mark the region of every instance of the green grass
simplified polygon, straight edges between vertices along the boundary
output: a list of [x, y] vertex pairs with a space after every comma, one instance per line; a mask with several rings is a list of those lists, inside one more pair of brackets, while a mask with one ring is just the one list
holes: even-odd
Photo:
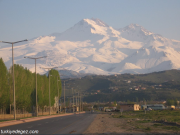
[[156, 120], [156, 121], [165, 120], [169, 122], [180, 122], [180, 110], [155, 110], [151, 111], [147, 111], [145, 115], [144, 111], [135, 111], [123, 112], [123, 115], [117, 114], [119, 115], [115, 115], [112, 117], [117, 118], [137, 118], [141, 120], [144, 120], [140, 122], [144, 123], [143, 122], [145, 123], [148, 122], [148, 121], [144, 121], [145, 120], [149, 120], [149, 121], [150, 122]]
[[[134, 131], [135, 130], [147, 133], [156, 132], [161, 132], [161, 131], [169, 133], [175, 133], [178, 131], [180, 131], [180, 127], [177, 126], [173, 124], [174, 125], [167, 125], [161, 122], [161, 121], [165, 121], [164, 120], [170, 124], [172, 123], [170, 122], [175, 122], [180, 123], [180, 110], [159, 110], [147, 111], [145, 115], [145, 112], [141, 110], [142, 111], [131, 111], [123, 112], [123, 115], [122, 115], [119, 113], [117, 113], [113, 116], [111, 117], [118, 118], [119, 118], [126, 122], [126, 127], [125, 125], [124, 129], [128, 127], [129, 126], [134, 127]], [[156, 123], [154, 123], [155, 121], [156, 119]], [[160, 121], [160, 122], [159, 124], [158, 121]]]

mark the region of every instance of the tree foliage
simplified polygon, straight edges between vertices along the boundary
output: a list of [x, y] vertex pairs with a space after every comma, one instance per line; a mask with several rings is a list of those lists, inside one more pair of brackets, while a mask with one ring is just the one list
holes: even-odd
[[8, 78], [9, 80], [8, 76], [8, 72], [6, 67], [1, 57], [0, 60], [0, 106], [1, 108], [6, 107], [8, 106], [10, 99], [10, 88], [8, 84]]
[[177, 99], [173, 100], [175, 99], [169, 99], [166, 101], [166, 105], [169, 106], [173, 105], [177, 106]]
[[[15, 74], [15, 78], [16, 106], [19, 109], [23, 109], [23, 108], [27, 111], [31, 111], [33, 106], [37, 105], [36, 104], [36, 90], [35, 73], [33, 73], [26, 68], [23, 67], [15, 64], [14, 67]], [[13, 87], [12, 76], [12, 72], [8, 73], [7, 69], [2, 59], [1, 57], [0, 62], [0, 108], [4, 107], [8, 108], [11, 103], [13, 106]], [[37, 74], [37, 92], [38, 106], [43, 109], [44, 106], [49, 106], [49, 76]], [[50, 88], [51, 102], [51, 106], [53, 106], [55, 102], [55, 97], [57, 97], [58, 95], [58, 91], [59, 89], [59, 98], [61, 95], [61, 83], [60, 78], [59, 74], [57, 70], [50, 70], [50, 74], [52, 75], [50, 79]]]

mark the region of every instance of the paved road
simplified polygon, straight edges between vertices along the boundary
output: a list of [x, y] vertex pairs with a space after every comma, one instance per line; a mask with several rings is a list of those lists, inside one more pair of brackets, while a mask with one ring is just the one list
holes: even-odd
[[5, 134], [1, 131], [7, 131], [7, 130], [12, 132], [14, 129], [17, 133], [19, 131], [23, 132], [24, 131], [28, 133], [32, 132], [37, 133], [38, 130], [38, 134], [59, 134], [76, 134], [76, 135], [80, 134], [86, 130], [93, 120], [97, 114], [84, 113], [82, 114], [77, 114], [66, 116], [57, 117], [53, 118], [46, 119], [30, 122], [25, 123], [16, 125], [8, 126], [0, 128], [1, 134]]

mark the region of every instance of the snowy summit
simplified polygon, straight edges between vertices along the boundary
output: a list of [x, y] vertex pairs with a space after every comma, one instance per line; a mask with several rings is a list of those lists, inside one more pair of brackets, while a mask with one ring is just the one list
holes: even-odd
[[[144, 73], [174, 69], [179, 69], [180, 67], [179, 60], [180, 62], [180, 41], [165, 38], [158, 34], [149, 31], [142, 27], [137, 24], [130, 24], [130, 25], [120, 29], [115, 29], [105, 23], [99, 19], [84, 19], [79, 22], [69, 29], [62, 33], [55, 33], [45, 36], [41, 36], [30, 40], [26, 43], [17, 44], [14, 48], [14, 58], [16, 64], [20, 64], [25, 67], [29, 68], [34, 73], [34, 61], [30, 59], [24, 59], [24, 56], [47, 56], [47, 58], [37, 60], [37, 71], [42, 74], [47, 72], [39, 67], [59, 67], [59, 69], [65, 69], [75, 71], [79, 73], [103, 74], [105, 75], [112, 74], [131, 73], [135, 74]], [[11, 46], [2, 46], [0, 49], [0, 57], [2, 57], [8, 69], [11, 65]]]

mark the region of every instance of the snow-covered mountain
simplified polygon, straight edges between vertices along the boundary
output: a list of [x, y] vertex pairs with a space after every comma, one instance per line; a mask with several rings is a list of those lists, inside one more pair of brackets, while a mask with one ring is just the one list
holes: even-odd
[[[47, 71], [39, 67], [59, 67], [59, 70], [63, 68], [65, 69], [74, 71], [78, 73], [103, 74], [134, 73], [148, 73], [158, 71], [173, 69], [180, 69], [179, 59], [180, 61], [180, 41], [165, 38], [158, 34], [151, 32], [140, 26], [136, 24], [131, 24], [121, 29], [115, 29], [102, 21], [101, 20], [92, 18], [93, 19], [84, 19], [79, 22], [69, 29], [62, 33], [54, 33], [46, 36], [42, 36], [32, 39], [27, 42], [23, 42], [14, 46], [14, 55], [15, 63], [20, 64], [34, 72], [34, 60], [30, 59], [25, 59], [24, 56], [29, 56], [33, 57], [40, 56], [47, 56], [47, 58], [37, 60], [37, 72], [42, 74]], [[0, 57], [2, 57], [5, 63], [8, 68], [10, 67], [12, 62], [11, 49], [11, 45], [6, 46], [1, 43], [0, 46]]]

